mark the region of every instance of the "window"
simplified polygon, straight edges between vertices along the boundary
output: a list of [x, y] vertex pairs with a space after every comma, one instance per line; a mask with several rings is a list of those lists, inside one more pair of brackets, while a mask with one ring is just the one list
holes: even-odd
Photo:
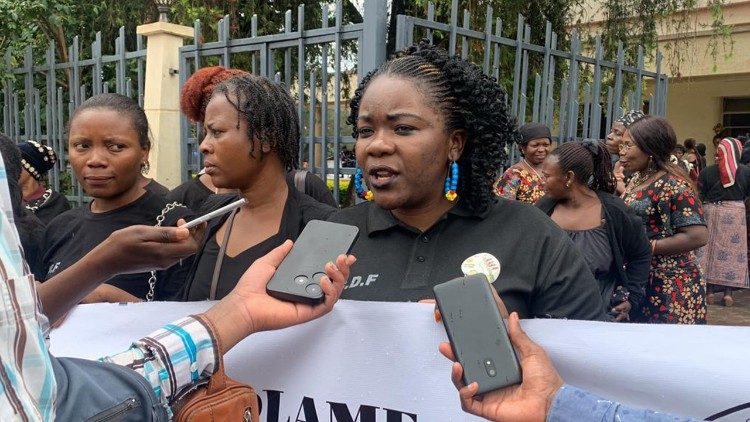
[[722, 119], [726, 132], [727, 136], [737, 137], [741, 135], [746, 136], [750, 133], [750, 96], [743, 98], [724, 98], [723, 103], [723, 114]]

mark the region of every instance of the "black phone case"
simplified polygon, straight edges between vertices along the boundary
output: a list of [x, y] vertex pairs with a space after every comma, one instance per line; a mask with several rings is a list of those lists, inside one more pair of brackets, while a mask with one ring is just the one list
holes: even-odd
[[507, 330], [491, 291], [492, 288], [484, 274], [479, 274], [451, 280], [435, 286], [433, 290], [454, 355], [463, 367], [463, 380], [466, 385], [478, 381], [479, 387], [477, 395], [521, 382], [521, 372], [515, 351], [508, 336]]
[[324, 297], [320, 284], [320, 279], [325, 275], [324, 268], [325, 264], [333, 261], [341, 254], [348, 254], [357, 238], [359, 230], [354, 226], [323, 221], [313, 220], [308, 223], [298, 238], [289, 254], [285, 258], [268, 284], [266, 288], [268, 294], [276, 298], [289, 301], [313, 304], [321, 303]]

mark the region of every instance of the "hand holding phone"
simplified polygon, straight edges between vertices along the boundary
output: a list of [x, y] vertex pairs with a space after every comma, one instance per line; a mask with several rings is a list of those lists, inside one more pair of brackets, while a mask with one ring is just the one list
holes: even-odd
[[240, 199], [220, 208], [190, 221], [178, 227], [183, 227], [189, 229], [193, 228], [214, 218], [221, 216], [234, 210], [244, 205], [247, 201], [243, 198]]
[[506, 327], [486, 276], [482, 274], [477, 274], [452, 280], [435, 286], [433, 290], [451, 346], [454, 355], [463, 368], [463, 381], [466, 386], [476, 381], [479, 385], [477, 395], [521, 382], [520, 366], [507, 332]]
[[326, 263], [335, 261], [338, 255], [348, 254], [358, 235], [358, 228], [354, 226], [323, 221], [313, 220], [308, 223], [296, 241], [291, 251], [285, 258], [268, 284], [266, 290], [269, 295], [278, 299], [309, 304], [316, 304], [322, 302], [324, 297], [320, 284], [320, 279], [325, 275], [324, 270]]

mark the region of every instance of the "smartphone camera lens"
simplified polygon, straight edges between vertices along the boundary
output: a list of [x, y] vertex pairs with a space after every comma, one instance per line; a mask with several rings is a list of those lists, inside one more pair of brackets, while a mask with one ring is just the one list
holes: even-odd
[[312, 284], [307, 285], [306, 289], [305, 289], [308, 294], [312, 296], [319, 296], [322, 292], [320, 285], [312, 283]]
[[494, 377], [497, 375], [497, 371], [493, 361], [490, 359], [488, 359], [484, 361], [485, 367], [487, 373], [489, 377]]
[[308, 281], [308, 277], [303, 275], [298, 275], [300, 276], [295, 277], [294, 282], [299, 285], [303, 285], [307, 283]]

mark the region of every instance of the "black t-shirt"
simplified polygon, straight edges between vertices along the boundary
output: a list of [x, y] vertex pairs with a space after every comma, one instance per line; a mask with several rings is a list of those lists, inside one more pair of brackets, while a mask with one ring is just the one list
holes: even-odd
[[166, 199], [170, 202], [178, 202], [197, 212], [199, 212], [205, 200], [214, 193], [196, 177], [176, 187], [166, 195]]
[[[321, 203], [289, 186], [289, 191], [278, 233], [244, 251], [233, 258], [225, 254], [222, 264], [217, 286], [216, 299], [221, 299], [233, 289], [242, 275], [255, 260], [265, 255], [288, 239], [295, 240], [310, 220], [325, 220], [335, 212], [334, 208]], [[184, 298], [189, 301], [205, 300], [209, 298], [210, 288], [219, 252], [219, 244], [216, 240], [216, 233], [229, 216], [225, 215], [210, 222], [205, 235], [203, 246], [196, 256], [194, 264], [187, 279], [191, 280], [185, 285], [185, 293]], [[236, 194], [223, 194], [213, 196], [206, 200], [202, 211], [219, 208], [239, 198]]]
[[490, 253], [500, 261], [501, 273], [494, 285], [510, 312], [515, 311], [522, 317], [547, 317], [598, 320], [604, 319], [602, 303], [598, 285], [582, 257], [567, 235], [537, 208], [520, 202], [500, 199], [484, 212], [475, 213], [459, 205], [444, 215], [433, 227], [423, 232], [402, 223], [389, 212], [370, 202], [345, 209], [332, 216], [331, 221], [359, 226], [360, 233], [352, 252], [358, 259], [351, 270], [350, 279], [341, 297], [347, 299], [378, 301], [415, 301], [433, 297], [432, 286], [462, 276], [461, 265], [466, 258], [482, 252]]
[[42, 197], [27, 204], [25, 208], [32, 212], [46, 225], [53, 219], [64, 212], [71, 209], [70, 204], [66, 197], [58, 192], [51, 189], [47, 189]]
[[[36, 277], [41, 280], [46, 280], [68, 268], [107, 238], [112, 232], [133, 225], [156, 225], [156, 217], [161, 214], [167, 203], [163, 197], [146, 191], [141, 197], [129, 204], [114, 210], [102, 213], [92, 213], [87, 205], [67, 211], [51, 221], [45, 230], [43, 265]], [[172, 298], [182, 286], [185, 274], [193, 262], [190, 258], [165, 270], [156, 272], [157, 280], [155, 291], [155, 300], [162, 300]], [[119, 275], [106, 282], [141, 298], [145, 298], [149, 288], [148, 283], [150, 272]], [[191, 211], [183, 207], [177, 207], [166, 214], [163, 226], [174, 226], [177, 220], [192, 215]]]
[[289, 185], [293, 188], [297, 189], [295, 178], [298, 172], [304, 172], [304, 189], [303, 193], [322, 203], [333, 207], [337, 206], [331, 192], [328, 188], [325, 181], [315, 174], [308, 171], [298, 170], [293, 170], [288, 172], [286, 178]]
[[698, 185], [701, 198], [704, 202], [735, 201], [743, 201], [750, 196], [750, 168], [744, 165], [739, 165], [735, 177], [735, 182], [730, 188], [724, 188], [720, 180], [719, 169], [717, 165], [713, 165], [701, 171], [698, 181]]
[[170, 192], [169, 189], [157, 182], [155, 179], [151, 179], [149, 183], [145, 186], [145, 190], [163, 197], [166, 196]]

